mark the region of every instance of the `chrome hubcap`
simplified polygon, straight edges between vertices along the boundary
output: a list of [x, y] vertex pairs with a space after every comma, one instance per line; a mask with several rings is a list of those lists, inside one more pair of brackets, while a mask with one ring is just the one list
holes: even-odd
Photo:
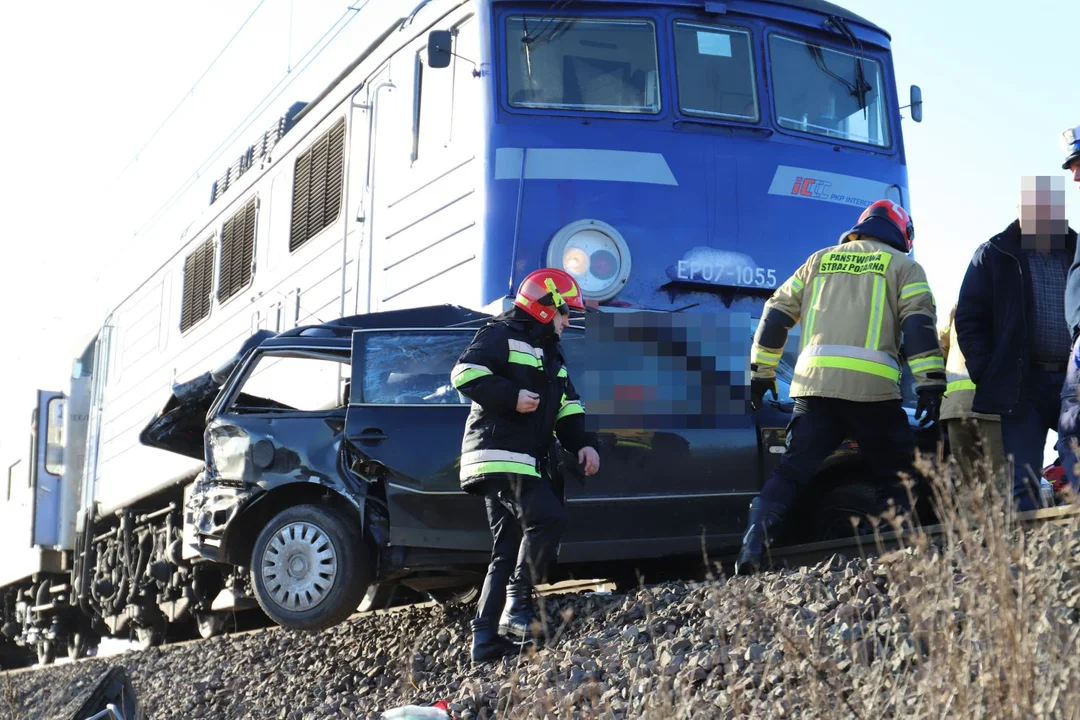
[[267, 545], [261, 560], [262, 575], [266, 589], [276, 604], [288, 611], [299, 612], [310, 610], [322, 602], [333, 587], [338, 568], [336, 549], [328, 535], [316, 526], [305, 522], [296, 522], [288, 525], [279, 530]]

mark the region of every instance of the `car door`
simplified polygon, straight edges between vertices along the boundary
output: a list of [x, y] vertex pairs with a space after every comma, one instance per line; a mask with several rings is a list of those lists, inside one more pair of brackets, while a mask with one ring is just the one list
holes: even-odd
[[248, 485], [256, 484], [265, 490], [296, 482], [317, 482], [338, 490], [344, 489], [340, 468], [341, 447], [346, 415], [344, 388], [351, 368], [346, 345], [307, 346], [299, 344], [262, 347], [244, 364], [238, 377], [215, 402], [207, 429], [208, 461], [207, 473], [216, 480]]
[[575, 458], [563, 480], [569, 522], [559, 553], [559, 562], [629, 559], [701, 552], [703, 545], [717, 549], [737, 543], [745, 522], [749, 501], [759, 491], [761, 480], [760, 448], [754, 415], [748, 412], [739, 388], [748, 385], [749, 315], [645, 313], [588, 313], [584, 329], [564, 332], [563, 344], [572, 381], [582, 397], [588, 428], [600, 434], [600, 473], [587, 478], [575, 469]]
[[459, 485], [460, 446], [471, 403], [453, 387], [450, 378], [453, 367], [476, 333], [475, 328], [421, 328], [356, 330], [353, 335], [353, 385], [345, 431], [351, 450], [383, 468], [390, 519], [390, 543], [394, 545], [444, 549], [490, 551], [491, 541], [483, 499], [463, 492]]

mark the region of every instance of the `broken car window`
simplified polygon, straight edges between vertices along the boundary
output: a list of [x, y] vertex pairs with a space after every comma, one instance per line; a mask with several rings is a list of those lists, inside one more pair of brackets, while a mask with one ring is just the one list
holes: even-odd
[[268, 353], [260, 355], [230, 407], [235, 412], [300, 411], [309, 412], [326, 411], [346, 407], [348, 399], [346, 393], [350, 371], [348, 357], [316, 356], [294, 353]]
[[475, 334], [475, 328], [465, 331], [371, 332], [365, 339], [363, 366], [363, 403], [368, 404], [469, 404], [468, 400], [452, 386], [450, 376], [454, 365]]

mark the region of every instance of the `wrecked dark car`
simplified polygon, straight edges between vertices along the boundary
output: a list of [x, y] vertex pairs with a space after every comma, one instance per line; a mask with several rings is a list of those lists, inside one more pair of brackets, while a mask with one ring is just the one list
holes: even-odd
[[[276, 623], [293, 628], [320, 629], [341, 621], [367, 600], [398, 587], [440, 598], [459, 596], [481, 583], [492, 545], [482, 501], [459, 490], [460, 441], [470, 402], [451, 385], [450, 369], [488, 315], [448, 304], [343, 318], [329, 323], [252, 337], [234, 358], [217, 370], [180, 387], [142, 434], [144, 444], [204, 459], [205, 469], [185, 491], [184, 556], [248, 568], [258, 604]], [[603, 574], [652, 559], [691, 558], [738, 547], [750, 501], [782, 455], [791, 402], [784, 395], [752, 414], [746, 410], [744, 360], [720, 358], [677, 314], [655, 314], [656, 332], [620, 331], [618, 317], [592, 311], [563, 334], [563, 344], [592, 427], [601, 436], [601, 471], [586, 480], [567, 453], [559, 482], [570, 520], [559, 550], [554, 579], [596, 571], [593, 563], [603, 563]], [[845, 443], [824, 466], [788, 543], [851, 534], [850, 515], [870, 512], [863, 462], [856, 447]], [[679, 372], [656, 371], [655, 357], [671, 354], [673, 347], [687, 359]], [[936, 446], [936, 429], [920, 430], [923, 447]], [[748, 323], [745, 359], [753, 330]]]

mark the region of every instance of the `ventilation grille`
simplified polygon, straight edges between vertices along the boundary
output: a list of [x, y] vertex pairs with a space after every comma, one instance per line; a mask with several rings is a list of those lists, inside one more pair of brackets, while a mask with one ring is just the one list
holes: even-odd
[[309, 148], [297, 158], [295, 165], [290, 241], [290, 252], [296, 250], [323, 229], [335, 221], [340, 211], [343, 185], [345, 127], [345, 119], [340, 119]]
[[210, 311], [215, 253], [214, 239], [210, 237], [185, 258], [184, 266], [183, 292], [180, 331], [184, 332], [208, 316]]
[[256, 199], [252, 198], [248, 203], [225, 222], [223, 227], [220, 276], [217, 296], [219, 302], [224, 302], [250, 283], [252, 276], [255, 240], [256, 210]]

